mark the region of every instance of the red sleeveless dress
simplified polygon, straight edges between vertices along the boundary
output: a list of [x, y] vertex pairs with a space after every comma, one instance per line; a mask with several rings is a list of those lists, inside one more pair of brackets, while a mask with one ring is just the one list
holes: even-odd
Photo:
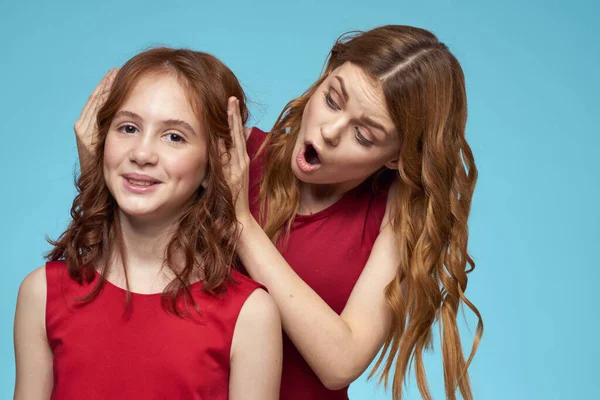
[[234, 283], [228, 284], [226, 293], [220, 298], [201, 292], [201, 281], [191, 286], [192, 296], [203, 314], [184, 319], [168, 313], [161, 305], [161, 293], [148, 295], [132, 293], [129, 309], [125, 307], [126, 291], [106, 281], [98, 297], [86, 305], [76, 300], [89, 293], [99, 278], [98, 274], [92, 283], [80, 285], [70, 278], [64, 261], [46, 263], [47, 291], [46, 320], [47, 338], [54, 355], [53, 360], [54, 385], [51, 398], [59, 400], [176, 399], [212, 400], [229, 398], [230, 351], [235, 324], [242, 306], [250, 294], [261, 285], [233, 270]]
[[[278, 246], [283, 256], [296, 273], [337, 313], [341, 314], [352, 291], [367, 261], [378, 234], [385, 213], [388, 189], [373, 193], [370, 187], [360, 186], [346, 193], [338, 202], [316, 214], [297, 216], [293, 223], [290, 235], [286, 247]], [[323, 385], [288, 337], [284, 333], [283, 342], [283, 366], [281, 388], [281, 400], [329, 400], [348, 399], [347, 387], [336, 391], [330, 391]], [[258, 203], [259, 187], [264, 169], [264, 152], [257, 159], [256, 154], [266, 137], [266, 133], [254, 127], [247, 142], [248, 153], [251, 159], [250, 172], [250, 200], [251, 210], [258, 221]]]

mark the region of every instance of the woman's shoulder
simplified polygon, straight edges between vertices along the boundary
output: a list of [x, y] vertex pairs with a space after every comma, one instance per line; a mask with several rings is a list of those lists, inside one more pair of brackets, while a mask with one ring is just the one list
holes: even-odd
[[255, 140], [258, 139], [262, 138], [263, 141], [268, 134], [268, 132], [266, 132], [255, 126], [251, 127], [245, 127], [245, 135], [247, 140], [249, 140], [253, 136]]

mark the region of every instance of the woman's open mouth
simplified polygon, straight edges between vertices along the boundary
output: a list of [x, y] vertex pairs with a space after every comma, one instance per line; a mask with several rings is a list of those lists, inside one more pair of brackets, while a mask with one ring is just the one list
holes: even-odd
[[302, 150], [299, 153], [296, 160], [297, 164], [301, 171], [306, 172], [312, 172], [318, 169], [321, 165], [321, 160], [317, 151], [312, 144], [306, 144]]
[[321, 161], [318, 154], [313, 145], [309, 144], [308, 143], [305, 147], [305, 158], [308, 163], [312, 165], [316, 165], [321, 163]]

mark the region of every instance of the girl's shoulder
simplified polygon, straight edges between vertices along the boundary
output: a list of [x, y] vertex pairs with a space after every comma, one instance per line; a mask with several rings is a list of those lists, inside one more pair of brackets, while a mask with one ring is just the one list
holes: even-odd
[[41, 266], [32, 271], [25, 277], [20, 286], [18, 293], [18, 301], [30, 306], [44, 306], [46, 301], [47, 282], [46, 273], [46, 266]]
[[235, 290], [239, 290], [247, 292], [251, 292], [259, 288], [267, 291], [266, 287], [240, 272], [234, 269], [233, 268], [231, 273], [232, 279], [232, 286]]

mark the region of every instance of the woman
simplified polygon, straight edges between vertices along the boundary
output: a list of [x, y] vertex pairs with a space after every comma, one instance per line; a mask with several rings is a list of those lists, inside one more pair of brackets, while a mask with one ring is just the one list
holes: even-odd
[[[456, 322], [460, 300], [464, 301], [480, 319], [472, 354], [483, 331], [478, 310], [465, 298], [467, 265], [475, 266], [467, 251], [467, 219], [477, 174], [470, 148], [465, 140], [466, 100], [463, 72], [457, 60], [431, 32], [407, 26], [387, 26], [345, 37], [334, 45], [322, 77], [301, 96], [288, 104], [268, 136], [254, 128], [247, 143], [250, 156], [250, 205], [245, 195], [237, 196], [236, 214], [243, 227], [237, 252], [250, 277], [267, 286], [280, 311], [285, 332], [281, 399], [346, 399], [346, 387], [368, 367], [383, 343], [384, 350], [376, 366], [383, 366], [384, 381], [395, 365], [393, 388], [394, 398], [399, 398], [410, 359], [414, 357], [420, 394], [430, 399], [421, 354], [431, 341], [431, 329], [436, 319], [440, 324], [447, 399], [454, 399], [457, 387], [466, 399], [472, 398]], [[231, 163], [230, 181], [236, 188], [249, 167], [243, 149], [242, 120], [234, 108], [233, 124], [236, 151]]]
[[[472, 398], [467, 369], [484, 328], [477, 308], [465, 298], [467, 275], [475, 266], [467, 251], [468, 232], [467, 223], [477, 172], [465, 132], [467, 110], [464, 77], [458, 60], [427, 30], [405, 26], [384, 26], [365, 32], [344, 36], [333, 46], [325, 72], [303, 95], [287, 104], [268, 136], [257, 128], [246, 130], [234, 99], [228, 105], [235, 147], [228, 170], [230, 186], [237, 192], [236, 215], [243, 227], [236, 251], [250, 277], [266, 286], [279, 309], [285, 333], [281, 399], [347, 399], [347, 386], [367, 368], [383, 345], [383, 350], [373, 373], [381, 369], [381, 379], [387, 384], [389, 374], [393, 373], [393, 398], [402, 398], [402, 383], [414, 359], [419, 390], [424, 399], [430, 399], [422, 357], [424, 349], [431, 346], [432, 328], [436, 320], [440, 325], [446, 396], [454, 400], [458, 389], [466, 400]], [[463, 355], [456, 319], [462, 300], [479, 318], [475, 340], [468, 361]], [[93, 130], [75, 129], [84, 159]]]
[[[26, 277], [19, 291], [15, 324], [15, 343], [17, 367], [15, 398], [92, 399], [176, 398], [181, 399], [278, 399], [281, 363], [281, 327], [278, 312], [269, 296], [254, 282], [231, 269], [237, 232], [233, 199], [225, 181], [219, 143], [231, 144], [225, 107], [228, 95], [245, 96], [235, 76], [219, 60], [205, 53], [159, 48], [136, 55], [116, 74], [110, 95], [97, 113], [98, 135], [93, 158], [83, 166], [71, 214], [73, 220], [48, 255], [49, 262]], [[242, 102], [242, 115], [248, 115]]]

